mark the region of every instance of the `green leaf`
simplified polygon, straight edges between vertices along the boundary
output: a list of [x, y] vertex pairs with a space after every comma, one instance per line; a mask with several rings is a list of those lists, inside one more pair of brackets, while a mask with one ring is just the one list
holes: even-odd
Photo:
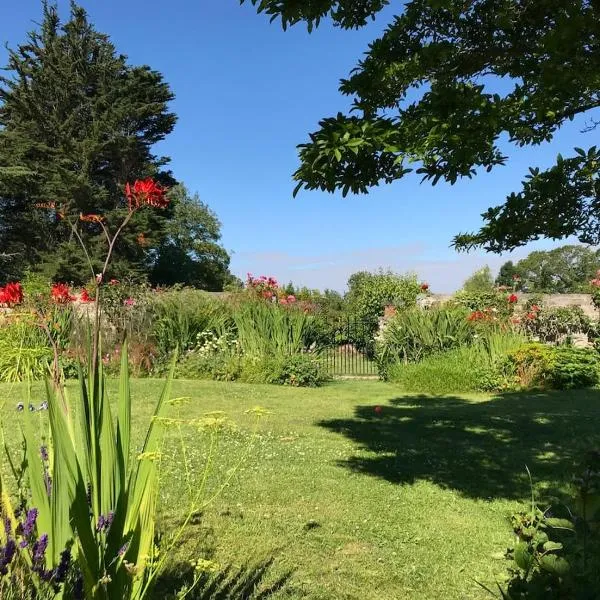
[[567, 560], [562, 557], [557, 556], [553, 554], [548, 554], [543, 556], [540, 560], [540, 567], [546, 571], [552, 573], [561, 577], [565, 576], [570, 570], [570, 565]]
[[514, 559], [519, 568], [527, 572], [530, 569], [533, 562], [533, 557], [529, 550], [529, 548], [527, 544], [521, 542], [516, 545], [514, 549]]
[[548, 541], [543, 544], [543, 547], [544, 551], [550, 552], [559, 550], [563, 549], [563, 544], [558, 542]]
[[555, 529], [564, 529], [572, 531], [576, 530], [575, 529], [574, 525], [570, 520], [566, 519], [558, 518], [547, 518], [545, 521], [548, 526]]

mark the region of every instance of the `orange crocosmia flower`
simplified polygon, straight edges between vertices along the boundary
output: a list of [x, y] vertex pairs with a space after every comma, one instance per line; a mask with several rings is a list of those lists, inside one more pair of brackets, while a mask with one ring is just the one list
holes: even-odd
[[79, 216], [80, 221], [85, 222], [95, 222], [100, 223], [104, 221], [104, 217], [100, 215], [96, 214], [86, 214], [80, 213], [80, 218]]
[[151, 178], [141, 180], [136, 180], [133, 184], [127, 183], [125, 187], [125, 195], [128, 201], [130, 211], [139, 208], [145, 204], [159, 208], [165, 208], [169, 205], [169, 200], [166, 196], [166, 189]]

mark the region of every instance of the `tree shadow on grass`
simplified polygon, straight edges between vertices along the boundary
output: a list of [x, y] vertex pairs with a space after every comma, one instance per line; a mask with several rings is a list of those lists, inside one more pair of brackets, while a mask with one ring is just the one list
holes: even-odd
[[[269, 558], [258, 562], [249, 562], [240, 567], [229, 566], [215, 573], [203, 573], [198, 584], [184, 597], [189, 600], [267, 600], [279, 591], [285, 588], [293, 572], [287, 571], [274, 579], [269, 575], [274, 559]], [[177, 598], [177, 593], [186, 585], [191, 586], [194, 579], [194, 568], [190, 564], [180, 563], [162, 574], [158, 581], [152, 597], [161, 600], [173, 599]]]
[[319, 425], [353, 440], [359, 444], [361, 451], [339, 463], [353, 471], [372, 475], [400, 484], [425, 480], [474, 498], [492, 498], [523, 499], [529, 497], [531, 492], [526, 467], [530, 470], [537, 489], [544, 489], [544, 494], [562, 497], [573, 472], [573, 466], [590, 447], [600, 445], [600, 390], [582, 390], [572, 392], [499, 395], [488, 401], [475, 402], [456, 397], [407, 396], [392, 399], [377, 412], [373, 406], [357, 406], [353, 418], [320, 421]]

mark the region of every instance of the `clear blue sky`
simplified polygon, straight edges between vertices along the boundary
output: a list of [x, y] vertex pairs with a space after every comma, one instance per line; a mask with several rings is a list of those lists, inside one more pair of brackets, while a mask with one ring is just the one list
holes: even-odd
[[[508, 166], [452, 186], [420, 184], [418, 175], [372, 191], [368, 196], [349, 197], [305, 191], [292, 200], [292, 174], [297, 165], [296, 147], [316, 128], [319, 119], [346, 108], [348, 101], [337, 92], [338, 79], [347, 75], [369, 43], [384, 28], [390, 10], [370, 26], [357, 32], [339, 31], [326, 24], [310, 36], [302, 26], [283, 32], [279, 26], [234, 0], [80, 0], [98, 29], [110, 35], [118, 50], [127, 55], [132, 64], [147, 64], [163, 73], [177, 97], [172, 106], [180, 119], [173, 134], [160, 146], [160, 152], [171, 156], [174, 175], [213, 208], [222, 222], [223, 243], [232, 253], [232, 270], [244, 278], [247, 271], [257, 274], [270, 274], [313, 287], [343, 289], [349, 274], [359, 269], [391, 268], [398, 271], [414, 270], [437, 291], [455, 290], [474, 269], [487, 263], [495, 268], [508, 258], [482, 254], [457, 255], [448, 245], [456, 232], [475, 229], [481, 224], [480, 214], [490, 205], [495, 205], [517, 187], [530, 165], [549, 166], [558, 152], [568, 153], [574, 145], [586, 145], [579, 132], [583, 121], [576, 121], [563, 129], [552, 144], [538, 148], [512, 149]], [[8, 3], [0, 23], [0, 40], [14, 47], [41, 17], [41, 0], [19, 0]], [[513, 254], [517, 259], [533, 248], [551, 247], [542, 242]], [[66, 17], [68, 0], [58, 0]], [[1, 48], [0, 63], [5, 64], [6, 52]]]

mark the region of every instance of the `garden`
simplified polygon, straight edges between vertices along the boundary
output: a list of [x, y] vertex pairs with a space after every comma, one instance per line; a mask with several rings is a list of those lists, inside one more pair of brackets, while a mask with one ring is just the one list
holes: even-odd
[[[0, 600], [345, 600], [411, 599], [592, 600], [600, 598], [600, 264], [597, 206], [599, 152], [580, 148], [545, 171], [532, 167], [520, 190], [483, 214], [481, 230], [456, 236], [454, 247], [500, 253], [540, 239], [576, 237], [580, 244], [535, 251], [515, 263], [506, 261], [495, 279], [489, 266], [476, 270], [455, 294], [439, 295], [419, 274], [365, 269], [351, 273], [344, 293], [278, 281], [274, 273], [239, 277], [231, 270], [218, 216], [167, 169], [169, 159], [152, 152], [175, 129], [174, 94], [159, 71], [131, 64], [73, 1], [64, 23], [55, 4], [42, 2], [42, 21], [16, 49], [7, 48], [7, 75], [0, 78]], [[301, 190], [358, 194], [416, 171], [426, 179], [454, 183], [507, 161], [495, 142], [506, 134], [517, 145], [538, 145], [577, 113], [600, 107], [595, 53], [600, 25], [596, 3], [473, 2], [412, 0], [339, 88], [352, 97], [355, 114], [326, 119], [300, 148], [294, 195]], [[292, 0], [241, 0], [286, 28], [304, 21], [310, 32], [326, 19], [342, 29], [361, 29], [388, 4], [384, 0], [303, 4]], [[485, 93], [480, 81], [490, 76], [518, 82], [507, 96]], [[268, 228], [258, 222], [251, 233], [265, 235]]]

